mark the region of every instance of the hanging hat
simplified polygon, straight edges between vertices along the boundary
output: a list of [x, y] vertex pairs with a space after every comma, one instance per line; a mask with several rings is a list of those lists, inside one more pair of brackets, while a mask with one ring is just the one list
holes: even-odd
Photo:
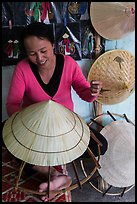
[[98, 102], [105, 104], [115, 104], [123, 101], [126, 99], [134, 92], [135, 88], [135, 57], [129, 52], [125, 50], [112, 50], [106, 52], [98, 57], [92, 65], [90, 71], [89, 69], [88, 77], [88, 81], [97, 80], [102, 81], [102, 89], [97, 99]]
[[127, 187], [135, 184], [135, 126], [132, 124], [125, 121], [114, 121], [103, 128], [100, 133], [107, 139], [108, 144], [108, 148], [105, 154], [100, 156], [100, 162], [101, 168], [97, 171], [99, 171], [99, 173], [106, 182], [115, 187]]
[[134, 31], [135, 29], [135, 2], [91, 2], [90, 7], [90, 16], [91, 22], [94, 28], [98, 34], [104, 38], [112, 40], [120, 39], [121, 38], [127, 34]]
[[29, 106], [20, 112], [14, 113], [6, 122], [3, 129], [3, 139], [6, 146], [9, 151], [16, 157], [28, 163], [36, 165], [47, 166], [53, 166], [65, 164], [70, 162], [74, 160], [83, 154], [86, 150], [88, 146], [90, 138], [90, 131], [85, 121], [76, 114], [65, 107], [51, 100], [38, 103]]

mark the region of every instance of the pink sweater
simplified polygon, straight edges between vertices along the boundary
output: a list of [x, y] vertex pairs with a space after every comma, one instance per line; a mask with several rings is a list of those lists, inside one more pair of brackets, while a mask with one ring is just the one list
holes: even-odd
[[86, 79], [77, 63], [72, 57], [68, 56], [64, 56], [64, 65], [60, 83], [58, 89], [56, 93], [53, 97], [49, 96], [42, 88], [35, 77], [31, 69], [27, 60], [27, 59], [22, 60], [22, 61], [17, 64], [13, 74], [11, 84], [8, 95], [6, 104], [7, 110], [8, 115], [11, 116], [14, 112], [22, 110], [21, 109], [21, 107], [26, 107], [32, 104], [37, 103], [42, 101], [53, 100], [56, 102], [61, 104], [69, 109], [73, 111], [73, 103], [71, 93], [71, 86], [74, 89], [81, 99], [86, 100], [84, 101], [90, 102], [95, 101], [96, 97], [91, 96], [90, 89], [90, 84]]

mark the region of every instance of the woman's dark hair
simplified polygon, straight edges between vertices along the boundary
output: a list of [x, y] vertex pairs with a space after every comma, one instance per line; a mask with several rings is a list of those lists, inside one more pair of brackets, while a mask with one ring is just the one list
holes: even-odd
[[39, 38], [43, 38], [41, 39], [45, 38], [50, 41], [53, 46], [54, 42], [54, 35], [50, 24], [46, 24], [41, 22], [34, 22], [30, 24], [26, 26], [25, 26], [21, 33], [20, 40], [20, 48], [22, 52], [25, 52], [26, 51], [24, 45], [24, 39], [25, 39], [30, 36], [35, 36]]

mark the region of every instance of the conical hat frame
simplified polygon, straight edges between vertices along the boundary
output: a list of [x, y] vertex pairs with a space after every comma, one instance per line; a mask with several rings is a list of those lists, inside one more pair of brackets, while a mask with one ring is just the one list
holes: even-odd
[[[88, 146], [86, 150], [92, 159], [95, 165], [95, 167], [94, 167], [89, 175], [90, 176], [88, 176], [80, 181], [79, 177], [78, 176], [76, 165], [74, 159], [72, 162], [73, 168], [78, 182], [77, 184], [73, 184], [73, 185], [65, 189], [65, 191], [70, 191], [78, 187], [79, 185], [80, 189], [82, 185], [90, 179], [95, 172], [96, 172], [97, 168], [100, 168], [99, 162], [100, 154], [100, 146], [101, 144], [97, 139], [93, 132], [90, 129], [90, 137], [92, 137], [95, 141], [97, 143], [98, 149], [98, 161], [95, 157], [93, 153]], [[42, 195], [46, 195], [50, 193], [55, 194], [59, 194], [64, 192], [64, 189], [56, 191], [50, 191], [49, 193], [50, 176], [50, 167], [49, 165], [48, 178], [48, 191], [46, 192], [39, 192], [25, 188], [20, 187], [19, 185], [19, 181], [21, 177], [22, 173], [26, 163], [26, 161], [23, 161], [20, 167], [18, 176], [16, 181], [15, 188], [16, 189], [21, 189], [23, 191], [29, 192], [35, 194]], [[10, 122], [15, 119], [13, 114], [13, 119], [11, 116], [11, 120]], [[19, 113], [18, 112], [14, 114], [16, 115], [15, 116]], [[26, 112], [28, 112], [27, 110]], [[87, 125], [88, 127], [88, 124]]]
[[[98, 149], [98, 159], [96, 158], [90, 148], [88, 147], [86, 151], [87, 151], [90, 157], [94, 163], [95, 165], [89, 174], [90, 175], [86, 175], [86, 177], [80, 180], [77, 171], [78, 173], [75, 161], [72, 161], [72, 166], [74, 170], [77, 181], [78, 182], [66, 188], [59, 190], [55, 190], [49, 191], [50, 175], [50, 167], [49, 165], [48, 178], [48, 186], [47, 191], [43, 192], [39, 192], [35, 190], [32, 190], [28, 188], [20, 187], [19, 184], [20, 179], [22, 175], [23, 170], [25, 166], [26, 162], [22, 162], [22, 165], [20, 167], [18, 176], [16, 182], [15, 186], [14, 186], [16, 190], [18, 189], [24, 192], [25, 192], [38, 195], [48, 195], [48, 197], [50, 193], [54, 195], [55, 193], [55, 195], [64, 193], [68, 191], [71, 191], [79, 187], [81, 190], [82, 185], [90, 180], [91, 178], [100, 167], [99, 161], [100, 157], [100, 143], [97, 143]], [[91, 138], [93, 133], [93, 139], [97, 138], [96, 137], [92, 131]], [[96, 139], [95, 142], [97, 142]]]
[[[115, 187], [118, 191], [113, 192], [109, 192], [109, 191], [112, 186], [110, 184], [107, 190], [106, 188], [106, 191], [103, 191], [103, 189], [99, 189], [99, 187], [94, 184], [92, 180], [90, 181], [89, 182], [89, 183], [94, 189], [103, 194], [103, 196], [106, 195], [114, 196], [118, 196], [120, 195], [121, 197], [126, 193], [132, 189], [135, 185], [134, 183], [133, 185], [123, 188], [122, 187], [123, 190], [120, 189], [122, 188], [117, 187]], [[110, 113], [108, 110], [107, 113], [104, 113], [100, 114], [93, 119], [87, 124], [90, 126], [94, 124], [94, 123], [98, 125], [102, 128], [103, 128], [102, 124], [100, 124], [100, 120], [101, 122], [105, 116], [111, 117], [114, 121], [116, 116], [117, 117], [125, 120], [135, 126], [135, 124], [128, 118], [126, 114], [121, 115], [121, 114], [114, 113]], [[81, 167], [84, 175], [87, 176], [87, 174], [85, 168], [84, 163], [81, 159]], [[98, 178], [101, 177], [98, 170], [95, 172], [98, 174], [94, 176], [97, 176]]]
[[[18, 175], [16, 181], [15, 185], [12, 183], [11, 185], [16, 189], [14, 190], [19, 190], [23, 192], [31, 193], [31, 194], [44, 196], [48, 195], [49, 198], [50, 192], [52, 195], [56, 195], [63, 194], [68, 191], [71, 191], [79, 187], [81, 189], [83, 184], [89, 181], [93, 175], [94, 175], [98, 168], [100, 168], [99, 162], [100, 154], [100, 145], [101, 144], [97, 143], [98, 147], [98, 161], [88, 146], [87, 150], [88, 154], [89, 154], [91, 159], [92, 159], [91, 162], [94, 162], [95, 166], [94, 166], [88, 176], [87, 174], [84, 178], [80, 180], [79, 178], [77, 169], [75, 161], [73, 161], [71, 162], [76, 176], [77, 182], [78, 183], [74, 183], [74, 184], [60, 190], [49, 190], [50, 178], [50, 167], [49, 165], [48, 178], [48, 186], [47, 191], [43, 192], [39, 192], [36, 190], [32, 190], [28, 188], [26, 188], [19, 186], [19, 182], [21, 178], [26, 162], [22, 162], [21, 166], [20, 167]], [[3, 177], [3, 181], [7, 182], [8, 181], [4, 178]], [[95, 139], [95, 136], [92, 138]]]
[[24, 161], [33, 165], [44, 166], [54, 166], [66, 164], [72, 161], [82, 155], [85, 151], [89, 143], [90, 137], [90, 131], [87, 125], [83, 119], [77, 114], [58, 103], [50, 100], [31, 105], [19, 112], [14, 113], [5, 123], [3, 129], [3, 139], [6, 146], [9, 151], [16, 157]]
[[[72, 161], [72, 166], [74, 170], [76, 177], [77, 181], [78, 182], [66, 188], [59, 190], [55, 190], [49, 191], [49, 187], [48, 188], [48, 190], [44, 192], [39, 192], [35, 190], [32, 190], [28, 188], [21, 187], [19, 186], [19, 182], [23, 172], [23, 170], [25, 166], [26, 162], [23, 161], [21, 165], [20, 166], [19, 172], [17, 177], [16, 182], [14, 186], [15, 190], [19, 189], [20, 190], [24, 192], [25, 192], [38, 195], [48, 195], [48, 197], [50, 193], [54, 195], [55, 193], [55, 195], [64, 193], [68, 191], [71, 191], [79, 187], [81, 190], [82, 185], [90, 180], [93, 175], [94, 175], [98, 168], [100, 168], [99, 160], [100, 158], [100, 145], [101, 145], [96, 138], [96, 137], [92, 131], [91, 132], [91, 136], [95, 141], [97, 143], [98, 149], [98, 159], [96, 158], [90, 148], [88, 147], [86, 151], [87, 151], [95, 165], [94, 167], [89, 174], [90, 175], [86, 175], [86, 177], [80, 180], [77, 171], [78, 173], [77, 168], [75, 162], [76, 161]], [[50, 167], [49, 165], [48, 178], [48, 185], [49, 185], [50, 181]]]

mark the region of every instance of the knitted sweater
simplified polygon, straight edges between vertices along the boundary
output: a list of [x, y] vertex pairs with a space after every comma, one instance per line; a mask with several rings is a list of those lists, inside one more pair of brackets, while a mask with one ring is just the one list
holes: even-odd
[[60, 82], [58, 89], [56, 93], [53, 97], [49, 96], [42, 88], [36, 78], [31, 69], [27, 59], [24, 59], [17, 64], [14, 71], [11, 82], [7, 99], [6, 108], [7, 106], [7, 112], [10, 117], [14, 112], [19, 111], [20, 111], [22, 107], [26, 107], [32, 104], [40, 102], [49, 100], [53, 100], [56, 102], [61, 104], [69, 109], [73, 111], [74, 105], [72, 99], [71, 92], [71, 88], [72, 86], [81, 99], [86, 100], [84, 101], [90, 102], [94, 101], [96, 98], [95, 96], [91, 96], [90, 89], [90, 84], [86, 79], [82, 72], [82, 71], [77, 63], [72, 57], [64, 55], [64, 65], [62, 74]]

